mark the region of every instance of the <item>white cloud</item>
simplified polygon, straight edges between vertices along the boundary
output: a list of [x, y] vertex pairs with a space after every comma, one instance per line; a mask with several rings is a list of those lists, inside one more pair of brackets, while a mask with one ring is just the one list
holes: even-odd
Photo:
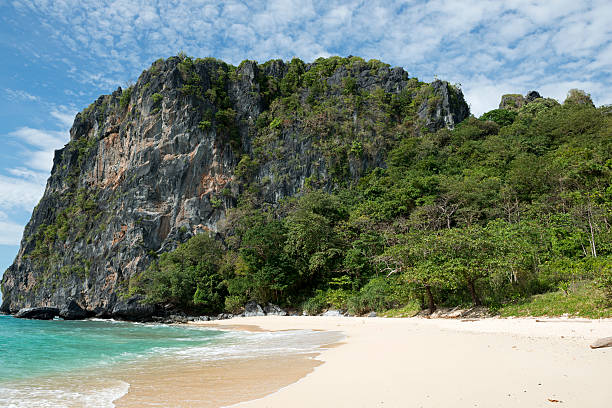
[[[8, 134], [23, 142], [21, 155], [23, 158], [23, 164], [28, 167], [34, 170], [43, 172], [47, 174], [51, 170], [54, 151], [60, 148], [66, 144], [69, 138], [68, 131], [53, 131], [29, 128], [30, 127], [22, 127]], [[54, 117], [63, 115], [54, 111], [50, 113]], [[66, 117], [59, 120], [65, 121]]]
[[41, 197], [44, 190], [44, 184], [39, 182], [21, 178], [4, 176], [0, 174], [0, 208], [4, 211], [8, 211], [18, 209], [29, 211], [33, 208]]
[[[21, 159], [21, 166], [1, 169], [8, 174], [0, 174], [0, 221], [4, 220], [5, 212], [11, 212], [20, 210], [28, 212], [36, 205], [43, 193], [53, 162], [54, 151], [65, 145], [69, 139], [68, 127], [72, 122], [72, 115], [65, 106], [54, 106], [50, 112], [50, 119], [56, 121], [62, 130], [55, 130], [37, 129], [29, 127], [22, 127], [8, 134], [9, 137], [13, 138], [18, 146], [16, 153]], [[14, 232], [16, 228], [12, 227], [7, 229]], [[0, 237], [0, 245], [4, 238]], [[1, 229], [4, 224], [0, 224]], [[7, 224], [7, 228], [11, 226]]]
[[18, 223], [11, 221], [6, 213], [0, 211], [0, 245], [19, 245], [23, 232], [24, 226]]
[[8, 98], [12, 100], [22, 100], [34, 102], [40, 100], [40, 98], [25, 91], [21, 90], [14, 90], [9, 88], [5, 88], [4, 90], [7, 95]]
[[37, 171], [22, 167], [17, 168], [11, 168], [6, 171], [13, 176], [20, 179], [27, 180], [34, 182], [38, 184], [43, 185], [47, 178], [47, 174]]
[[19, 245], [21, 238], [23, 234], [24, 226], [20, 224], [12, 222], [0, 222], [0, 245]]
[[10, 133], [10, 135], [17, 138], [31, 146], [47, 150], [61, 147], [65, 142], [65, 133], [62, 131], [52, 131], [36, 129], [28, 127], [22, 127]]
[[587, 81], [577, 81], [551, 82], [547, 83], [543, 83], [540, 88], [542, 94], [549, 96], [557, 100], [562, 103], [566, 98], [567, 94], [569, 90], [574, 88], [579, 89], [587, 90], [596, 88], [597, 84], [595, 82]]
[[76, 117], [76, 112], [69, 111], [64, 107], [58, 107], [60, 108], [54, 109], [50, 112], [51, 116], [57, 119], [64, 128], [70, 128], [74, 121], [75, 115]]
[[[62, 54], [54, 57], [67, 63], [69, 76], [107, 91], [134, 78], [155, 59], [168, 56], [182, 50], [193, 56], [216, 56], [235, 64], [245, 59], [291, 58], [295, 56], [308, 60], [324, 55], [359, 55], [398, 65], [426, 80], [431, 80], [435, 73], [445, 79], [462, 82], [467, 90], [488, 89], [494, 91], [508, 84], [524, 89], [548, 89], [550, 84], [577, 81], [592, 85], [596, 103], [612, 103], [612, 78], [601, 74], [612, 72], [612, 24], [612, 2], [601, 0], [582, 2], [571, 0], [544, 1], [540, 0], [484, 0], [468, 3], [459, 0], [371, 1], [308, 1], [282, 0], [241, 2], [116, 0], [99, 2], [23, 0], [16, 10], [36, 17], [48, 34], [62, 45]], [[478, 95], [471, 103], [480, 111], [495, 108], [501, 95]]]

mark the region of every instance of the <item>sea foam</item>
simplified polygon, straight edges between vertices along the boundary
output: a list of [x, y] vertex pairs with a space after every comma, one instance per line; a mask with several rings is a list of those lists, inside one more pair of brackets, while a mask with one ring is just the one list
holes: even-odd
[[0, 406], [8, 408], [29, 408], [33, 407], [48, 408], [62, 408], [75, 406], [84, 407], [115, 408], [114, 402], [128, 392], [129, 388], [129, 384], [123, 381], [113, 381], [105, 387], [95, 387], [87, 389], [84, 386], [82, 391], [76, 391], [60, 385], [53, 387], [49, 385], [35, 386], [15, 385], [11, 387], [0, 386]]

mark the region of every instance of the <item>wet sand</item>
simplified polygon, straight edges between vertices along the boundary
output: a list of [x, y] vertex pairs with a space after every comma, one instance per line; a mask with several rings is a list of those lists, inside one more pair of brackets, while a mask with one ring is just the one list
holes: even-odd
[[238, 402], [262, 397], [274, 392], [283, 387], [295, 382], [309, 373], [323, 362], [313, 359], [315, 354], [295, 355], [229, 360], [192, 363], [171, 361], [166, 359], [157, 359], [144, 365], [140, 365], [113, 372], [113, 376], [130, 384], [129, 393], [114, 402], [117, 408], [155, 407], [199, 407], [204, 408], [230, 405]]

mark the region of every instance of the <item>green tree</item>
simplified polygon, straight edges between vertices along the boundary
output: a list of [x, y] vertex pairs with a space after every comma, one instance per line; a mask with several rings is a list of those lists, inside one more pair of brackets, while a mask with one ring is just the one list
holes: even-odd
[[492, 121], [496, 123], [500, 126], [507, 126], [512, 124], [518, 115], [517, 111], [512, 111], [505, 109], [496, 109], [485, 113], [478, 119], [485, 121]]
[[[296, 284], [292, 263], [283, 250], [287, 239], [287, 232], [282, 222], [277, 219], [253, 224], [244, 233], [239, 252], [239, 256], [235, 273], [229, 282], [231, 294], [243, 294], [247, 297], [263, 303], [273, 300], [277, 302], [282, 299], [288, 288], [294, 288]], [[235, 288], [242, 287], [241, 291], [231, 290]]]
[[143, 289], [149, 301], [156, 303], [170, 303], [185, 309], [196, 309], [208, 312], [217, 312], [222, 309], [226, 290], [222, 284], [222, 280], [218, 272], [222, 258], [223, 248], [221, 244], [208, 234], [198, 234], [179, 246], [173, 251], [165, 253], [146, 270], [141, 278]]
[[434, 312], [437, 308], [433, 292], [436, 289], [452, 288], [453, 283], [443, 262], [445, 255], [444, 248], [440, 245], [439, 234], [419, 231], [395, 237], [397, 244], [389, 247], [378, 259], [383, 267], [382, 271], [390, 275], [396, 273], [402, 274], [407, 282], [424, 292], [430, 313]]

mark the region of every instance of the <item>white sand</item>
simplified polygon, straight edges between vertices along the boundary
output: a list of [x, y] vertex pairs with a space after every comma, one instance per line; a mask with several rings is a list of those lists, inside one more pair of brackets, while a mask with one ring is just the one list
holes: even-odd
[[534, 319], [486, 319], [475, 321], [412, 318], [408, 319], [325, 317], [278, 317], [266, 316], [200, 323], [218, 326], [255, 325], [265, 330], [314, 329], [342, 331], [347, 337], [342, 345], [324, 350], [317, 358], [325, 362], [299, 381], [261, 399], [242, 403], [235, 407], [455, 407], [549, 407], [612, 408], [612, 348], [591, 350], [588, 345], [598, 338], [612, 336], [612, 319], [587, 321], [551, 319], [545, 322], [538, 322]]

